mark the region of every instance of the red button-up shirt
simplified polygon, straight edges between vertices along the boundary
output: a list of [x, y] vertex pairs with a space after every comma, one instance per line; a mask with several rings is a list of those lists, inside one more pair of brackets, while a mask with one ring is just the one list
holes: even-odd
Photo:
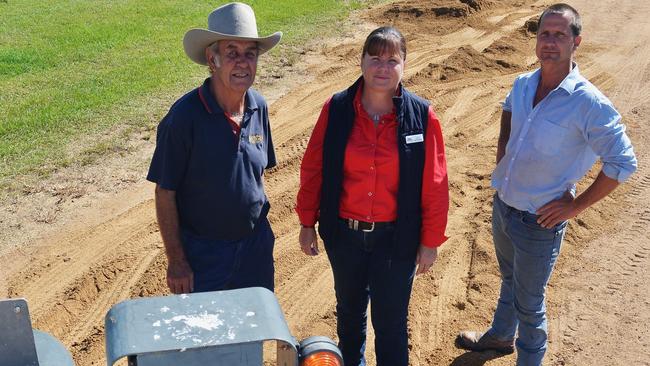
[[[398, 125], [395, 112], [381, 116], [380, 121], [376, 126], [361, 104], [361, 87], [354, 98], [355, 119], [346, 148], [343, 168], [344, 172], [342, 192], [340, 200], [339, 215], [344, 218], [349, 218], [369, 222], [388, 222], [397, 220], [397, 196], [399, 184], [399, 162], [397, 134]], [[428, 126], [424, 139], [425, 157], [421, 197], [422, 215], [421, 243], [428, 247], [437, 247], [447, 240], [445, 233], [449, 204], [448, 181], [442, 134], [440, 124], [432, 108], [429, 107]], [[298, 194], [296, 208], [301, 224], [312, 227], [318, 219], [322, 179], [322, 165], [323, 143], [328, 121], [330, 101], [328, 99], [322, 110], [310, 139], [301, 165], [300, 188]]]

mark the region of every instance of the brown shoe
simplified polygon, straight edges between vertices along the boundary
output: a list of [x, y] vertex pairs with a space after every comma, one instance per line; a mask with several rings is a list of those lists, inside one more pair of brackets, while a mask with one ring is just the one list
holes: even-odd
[[488, 334], [474, 331], [462, 331], [456, 339], [457, 346], [461, 348], [473, 351], [479, 351], [493, 350], [505, 354], [510, 354], [514, 352], [514, 340], [502, 341], [495, 338], [495, 337]]

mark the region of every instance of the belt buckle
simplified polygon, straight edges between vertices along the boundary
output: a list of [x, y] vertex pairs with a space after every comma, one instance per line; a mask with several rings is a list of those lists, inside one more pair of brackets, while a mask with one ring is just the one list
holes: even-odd
[[371, 225], [370, 229], [363, 229], [360, 231], [367, 232], [373, 232], [375, 227], [375, 222], [372, 222]]

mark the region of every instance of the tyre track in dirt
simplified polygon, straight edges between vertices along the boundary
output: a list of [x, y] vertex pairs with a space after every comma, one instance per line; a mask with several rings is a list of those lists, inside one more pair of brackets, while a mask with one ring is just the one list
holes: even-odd
[[[557, 325], [554, 350], [556, 359], [567, 364], [583, 364], [596, 359], [603, 359], [604, 364], [619, 365], [641, 365], [650, 360], [646, 327], [650, 319], [647, 313], [650, 303], [646, 296], [647, 284], [650, 279], [647, 269], [650, 262], [650, 172], [643, 166], [628, 183], [630, 187], [623, 200], [625, 208], [611, 233], [593, 240], [580, 256], [581, 262], [569, 265], [569, 272], [576, 275], [562, 279], [569, 292], [562, 294], [560, 314], [552, 319], [552, 324]], [[603, 342], [607, 339], [625, 339], [626, 347], [621, 347], [619, 343]], [[583, 341], [591, 335], [599, 335], [596, 344]], [[625, 305], [612, 310], [612, 303]], [[639, 155], [642, 160], [648, 155]]]
[[120, 252], [128, 248], [134, 238], [157, 229], [148, 217], [153, 208], [152, 201], [137, 206], [126, 213], [87, 231], [56, 239], [45, 245], [45, 250], [36, 254], [31, 262], [31, 268], [21, 274], [10, 284], [10, 288], [15, 287], [20, 287], [20, 295], [30, 299], [33, 315], [39, 315], [41, 308], [53, 300], [52, 296], [61, 292], [65, 286], [79, 278], [83, 278], [87, 268], [103, 260], [105, 256], [110, 257], [116, 249], [116, 245], [127, 243], [127, 248], [120, 248]]
[[[62, 340], [71, 343], [83, 338], [96, 326], [102, 323], [106, 314], [106, 310], [119, 302], [129, 298], [131, 289], [140, 278], [156, 257], [161, 251], [161, 249], [153, 249], [143, 253], [139, 257], [133, 258], [130, 262], [132, 265], [125, 271], [116, 276], [112, 283], [107, 288], [100, 291], [101, 296], [95, 300], [90, 310], [80, 318], [80, 320]], [[153, 238], [146, 238], [150, 240]]]
[[[150, 201], [119, 216], [109, 223], [101, 225], [88, 232], [62, 239], [53, 246], [65, 249], [78, 248], [65, 251], [63, 259], [57, 253], [55, 265], [41, 265], [43, 269], [26, 281], [20, 276], [10, 286], [10, 291], [29, 299], [35, 326], [56, 336], [68, 347], [77, 353], [78, 359], [85, 349], [84, 340], [97, 338], [101, 333], [103, 318], [107, 310], [116, 303], [130, 297], [130, 290], [160, 251], [160, 241], [157, 227], [150, 217], [152, 206]], [[38, 259], [51, 260], [49, 256], [43, 256]], [[24, 287], [20, 281], [25, 281]]]

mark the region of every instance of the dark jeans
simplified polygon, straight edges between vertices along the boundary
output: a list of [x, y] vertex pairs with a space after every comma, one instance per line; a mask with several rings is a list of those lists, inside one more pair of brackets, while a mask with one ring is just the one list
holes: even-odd
[[186, 231], [182, 230], [182, 240], [186, 255], [194, 274], [194, 292], [201, 292], [254, 287], [264, 287], [272, 291], [274, 290], [274, 274], [273, 249], [275, 238], [267, 219], [263, 217], [257, 225], [253, 233], [249, 236], [240, 240], [213, 240], [196, 237]]
[[367, 306], [370, 298], [372, 322], [375, 333], [375, 351], [378, 366], [408, 366], [408, 356], [407, 314], [415, 268], [414, 260], [400, 260], [393, 258], [393, 245], [400, 245], [393, 240], [394, 228], [390, 227], [376, 230], [370, 233], [351, 230], [341, 221], [336, 235], [324, 244], [332, 267], [337, 301], [337, 329], [339, 344], [346, 366], [366, 365], [364, 354], [365, 350], [367, 317]]

